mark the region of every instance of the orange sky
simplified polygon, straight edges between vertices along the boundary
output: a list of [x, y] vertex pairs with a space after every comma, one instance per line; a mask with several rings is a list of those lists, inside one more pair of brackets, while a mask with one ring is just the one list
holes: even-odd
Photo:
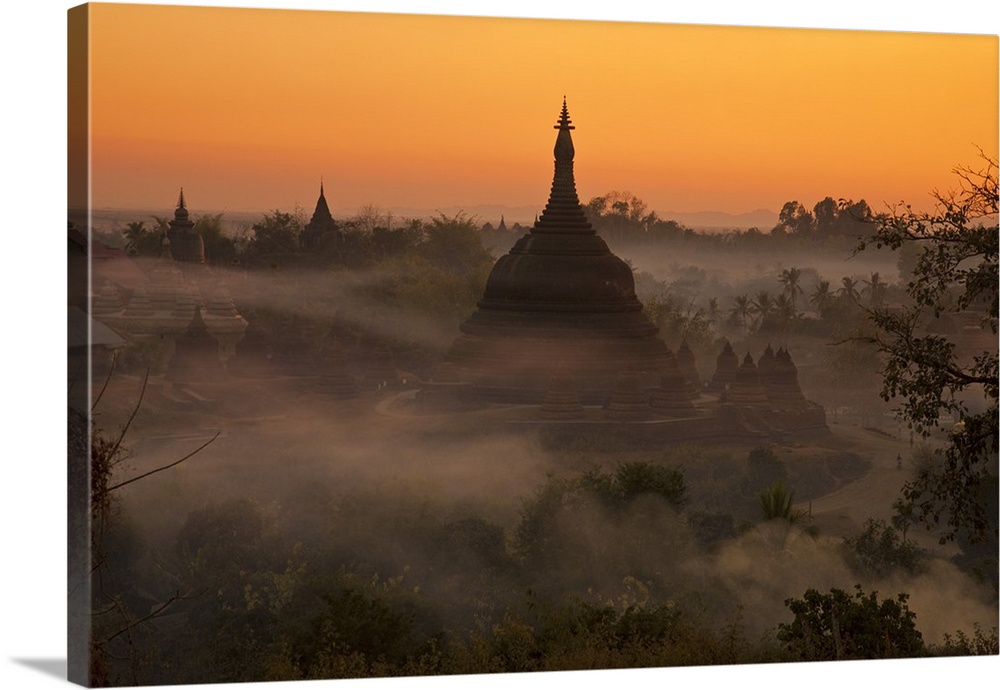
[[998, 148], [998, 37], [601, 22], [415, 16], [305, 11], [98, 4], [91, 4], [93, 202], [96, 207], [171, 208], [182, 185], [192, 210], [312, 209], [321, 175], [334, 213], [364, 205], [426, 208], [486, 204], [544, 206], [551, 178], [555, 121], [565, 93], [575, 126], [577, 185], [582, 201], [614, 189], [628, 189], [661, 212], [778, 210], [790, 198], [811, 206], [823, 196], [865, 198], [874, 206], [901, 199], [924, 204], [931, 189], [951, 187], [953, 166], [976, 163], [977, 144], [995, 156]]

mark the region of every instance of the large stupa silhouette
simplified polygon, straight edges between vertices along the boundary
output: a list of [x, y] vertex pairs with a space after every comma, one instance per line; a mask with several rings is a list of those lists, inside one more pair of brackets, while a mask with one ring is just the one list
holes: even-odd
[[565, 100], [556, 128], [554, 177], [547, 205], [531, 229], [493, 267], [477, 309], [460, 327], [460, 333], [443, 360], [449, 375], [471, 384], [478, 398], [501, 402], [542, 403], [551, 377], [557, 370], [574, 378], [580, 399], [588, 404], [605, 404], [624, 371], [638, 378], [641, 389], [650, 391], [660, 386], [660, 373], [671, 354], [657, 335], [658, 329], [643, 313], [629, 265], [612, 253], [590, 224], [576, 193], [572, 126]]

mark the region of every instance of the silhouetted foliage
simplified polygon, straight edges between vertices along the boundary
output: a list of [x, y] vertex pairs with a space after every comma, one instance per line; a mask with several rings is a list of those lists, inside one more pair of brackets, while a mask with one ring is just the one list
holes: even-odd
[[138, 256], [158, 256], [162, 245], [163, 233], [159, 228], [155, 229], [147, 228], [144, 221], [135, 221], [128, 223], [122, 234], [125, 239], [125, 251], [131, 255]]
[[854, 596], [834, 587], [827, 595], [812, 589], [807, 590], [802, 599], [787, 599], [785, 604], [795, 616], [793, 622], [779, 624], [777, 636], [795, 656], [804, 661], [920, 657], [925, 651], [923, 639], [915, 624], [916, 614], [908, 609], [908, 595], [901, 593], [894, 599], [878, 600], [876, 591], [866, 594], [858, 584]]
[[298, 215], [275, 210], [264, 215], [261, 220], [251, 226], [252, 233], [247, 250], [248, 255], [255, 259], [263, 261], [282, 255], [296, 252], [299, 247], [299, 236], [302, 230], [302, 220]]
[[750, 451], [746, 460], [746, 474], [749, 490], [755, 493], [780, 481], [784, 483], [788, 478], [787, 471], [784, 465], [777, 457], [771, 449], [763, 447], [757, 447]]
[[998, 639], [998, 627], [994, 626], [985, 633], [978, 623], [974, 625], [974, 631], [971, 637], [961, 630], [954, 633], [945, 633], [942, 645], [936, 645], [930, 650], [933, 655], [951, 656], [988, 655], [997, 655], [1000, 651], [1000, 639]]
[[[952, 338], [928, 330], [929, 320], [947, 314], [973, 316], [981, 328], [997, 335], [998, 291], [997, 162], [984, 154], [981, 169], [957, 168], [960, 190], [947, 194], [936, 193], [937, 207], [933, 213], [917, 212], [905, 205], [872, 217], [874, 233], [856, 246], [859, 252], [871, 247], [897, 250], [914, 244], [921, 247], [905, 289], [911, 303], [892, 310], [873, 306], [866, 311], [876, 330], [867, 338], [884, 356], [882, 398], [901, 401], [898, 412], [913, 430], [927, 436], [940, 426], [943, 414], [957, 418], [959, 422], [947, 431], [948, 445], [941, 452], [942, 463], [927, 467], [903, 489], [905, 497], [917, 506], [917, 515], [930, 527], [944, 522], [948, 529], [942, 539], [952, 539], [961, 531], [967, 531], [973, 539], [996, 541], [998, 520], [995, 506], [985, 500], [997, 494], [998, 407], [998, 349], [963, 353]], [[980, 396], [985, 405], [972, 406], [969, 399]]]
[[201, 235], [204, 243], [206, 262], [211, 265], [226, 266], [231, 264], [237, 259], [238, 253], [237, 245], [233, 238], [226, 234], [223, 228], [223, 213], [201, 215], [195, 222], [194, 231]]
[[911, 542], [904, 541], [895, 528], [886, 524], [884, 520], [869, 518], [865, 523], [862, 534], [844, 540], [849, 552], [849, 562], [858, 574], [879, 579], [898, 569], [913, 575], [920, 570], [923, 560], [923, 551]]

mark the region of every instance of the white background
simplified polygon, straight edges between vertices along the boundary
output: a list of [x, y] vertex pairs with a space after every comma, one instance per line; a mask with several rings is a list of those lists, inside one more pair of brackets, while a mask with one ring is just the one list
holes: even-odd
[[[51, 0], [7, 0], [2, 6], [2, 70], [0, 113], [4, 125], [0, 193], [0, 260], [5, 317], [0, 335], [3, 351], [0, 372], [5, 480], [0, 498], [2, 509], [2, 647], [0, 651], [0, 688], [47, 688], [65, 685], [65, 247], [65, 106], [66, 12], [74, 3]], [[997, 10], [988, 2], [954, 0], [886, 9], [874, 1], [842, 0], [818, 8], [809, 3], [694, 0], [657, 9], [652, 2], [627, 0], [601, 3], [509, 0], [477, 2], [473, 11], [465, 3], [440, 0], [382, 1], [343, 1], [273, 0], [269, 2], [204, 1], [188, 4], [591, 19], [998, 34]], [[659, 670], [457, 678], [312, 682], [305, 686], [288, 683], [213, 686], [220, 688], [386, 688], [545, 687], [566, 681], [587, 688], [612, 684], [631, 687], [706, 686], [729, 683], [752, 687], [777, 684], [783, 687], [835, 688], [915, 684], [920, 688], [959, 683], [989, 686], [998, 676], [1000, 658], [937, 660]]]

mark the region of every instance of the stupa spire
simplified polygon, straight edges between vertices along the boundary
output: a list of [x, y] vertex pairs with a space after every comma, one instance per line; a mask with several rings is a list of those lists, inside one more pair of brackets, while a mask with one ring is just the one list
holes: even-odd
[[587, 233], [592, 235], [594, 231], [588, 221], [576, 191], [573, 164], [575, 153], [571, 132], [575, 127], [571, 123], [565, 96], [557, 124], [553, 126], [558, 132], [554, 148], [555, 166], [552, 186], [548, 202], [540, 218], [536, 220], [533, 232]]

